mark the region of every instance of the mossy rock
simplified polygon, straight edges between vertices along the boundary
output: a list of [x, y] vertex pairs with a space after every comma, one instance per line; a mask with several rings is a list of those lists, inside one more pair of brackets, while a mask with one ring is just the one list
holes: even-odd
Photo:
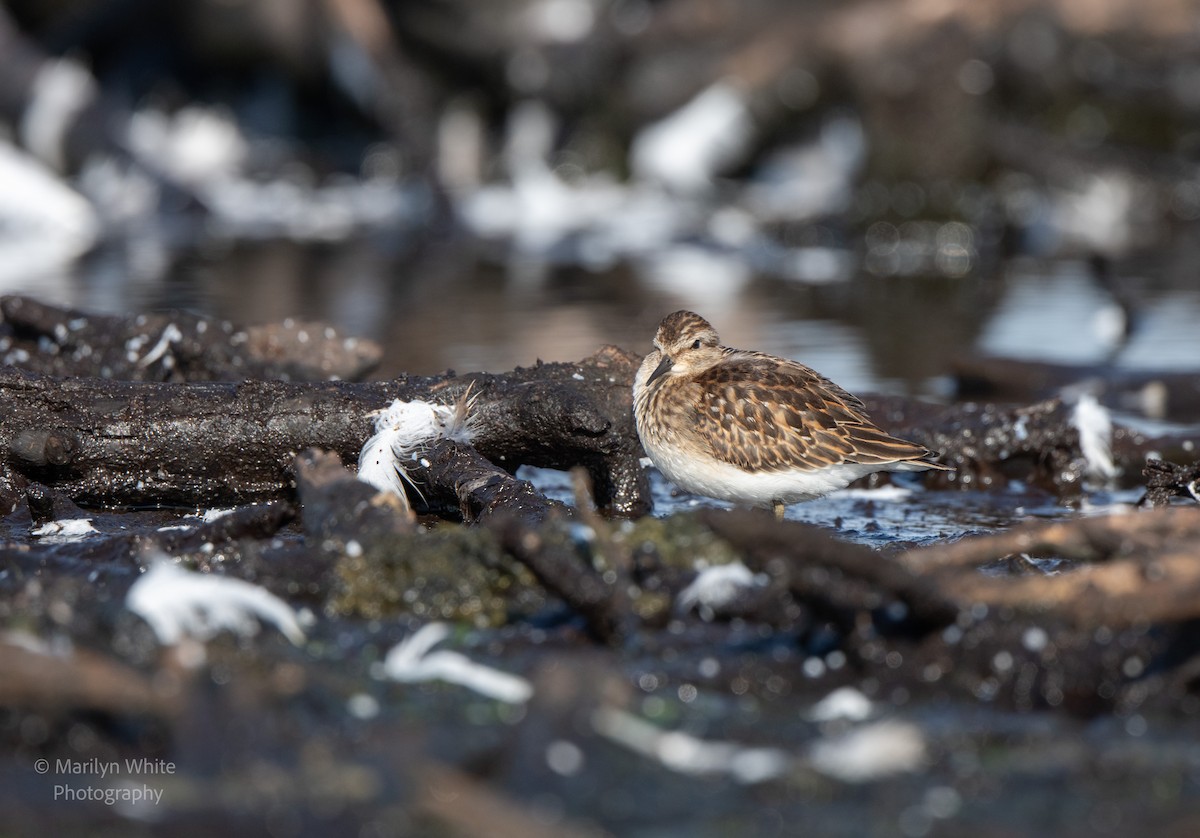
[[482, 527], [445, 526], [418, 532], [340, 557], [336, 569], [338, 589], [328, 605], [332, 615], [376, 619], [409, 614], [423, 619], [467, 622], [480, 627], [499, 626], [513, 619], [528, 617], [546, 607], [548, 595], [528, 570], [502, 551], [494, 534]]
[[[547, 606], [550, 596], [526, 567], [504, 552], [494, 534], [485, 527], [444, 526], [396, 538], [370, 548], [344, 552], [336, 566], [337, 589], [328, 606], [331, 615], [378, 619], [409, 615], [427, 620], [452, 620], [485, 628], [531, 617]], [[727, 543], [712, 533], [694, 513], [680, 513], [664, 519], [650, 517], [613, 524], [608, 534], [614, 548], [655, 569], [649, 574], [662, 582], [631, 589], [633, 610], [643, 619], [653, 623], [668, 615], [672, 600], [670, 592], [700, 568], [733, 562], [738, 556]], [[540, 532], [545, 541], [578, 551], [580, 563], [590, 563], [601, 575], [611, 570], [591, 539], [579, 537], [578, 525], [547, 522]]]
[[698, 514], [693, 512], [681, 512], [665, 518], [644, 517], [635, 521], [625, 522], [613, 528], [613, 540], [632, 555], [653, 553], [661, 565], [674, 570], [689, 571], [702, 569], [709, 566], [728, 564], [740, 558], [731, 546], [702, 523]]
[[711, 566], [728, 564], [739, 558], [730, 545], [705, 526], [696, 513], [684, 512], [665, 518], [648, 517], [614, 526], [611, 538], [617, 547], [630, 556], [635, 566], [641, 569], [638, 586], [630, 591], [632, 596], [631, 607], [641, 620], [651, 625], [661, 624], [671, 617], [675, 593], [693, 578], [696, 571]]

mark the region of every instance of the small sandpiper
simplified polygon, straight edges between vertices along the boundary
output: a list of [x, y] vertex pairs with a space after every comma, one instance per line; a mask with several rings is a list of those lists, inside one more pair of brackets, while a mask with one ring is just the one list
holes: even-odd
[[636, 428], [647, 455], [664, 476], [684, 490], [719, 499], [771, 508], [782, 519], [785, 505], [820, 497], [872, 472], [887, 471], [951, 470], [933, 461], [937, 454], [918, 444], [890, 436], [871, 422], [861, 401], [828, 379], [797, 362], [758, 352], [724, 347], [710, 323], [692, 311], [678, 311], [662, 319], [654, 339], [654, 350], [644, 359], [634, 381]]

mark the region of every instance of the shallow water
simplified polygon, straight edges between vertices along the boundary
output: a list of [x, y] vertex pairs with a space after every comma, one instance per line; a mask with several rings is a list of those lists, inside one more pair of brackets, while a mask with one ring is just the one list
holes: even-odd
[[1182, 288], [1142, 298], [1134, 319], [1134, 331], [1127, 343], [1121, 346], [1118, 337], [1125, 319], [1114, 299], [1075, 263], [1048, 266], [1044, 271], [1020, 272], [1011, 277], [1006, 292], [983, 330], [976, 347], [983, 354], [1062, 363], [1092, 364], [1105, 360], [1112, 352], [1112, 361], [1118, 367], [1130, 369], [1195, 369], [1197, 361], [1193, 323], [1200, 322], [1200, 288]]
[[[1003, 491], [936, 491], [924, 489], [915, 477], [891, 475], [892, 483], [874, 488], [848, 488], [809, 502], [791, 505], [786, 510], [785, 518], [827, 528], [839, 537], [877, 547], [899, 542], [919, 545], [1004, 529], [1031, 518], [1045, 520], [1116, 511], [1136, 503], [1143, 490], [1101, 490], [1090, 493], [1083, 503], [1064, 504], [1051, 494], [1027, 487], [1015, 480]], [[730, 508], [733, 504], [680, 491], [653, 469], [650, 474], [655, 516], [664, 516], [701, 507]], [[573, 505], [575, 501], [569, 475], [556, 470], [522, 467], [517, 476], [530, 481], [549, 497]]]
[[946, 395], [950, 360], [969, 352], [1081, 364], [1111, 361], [1119, 367], [1187, 369], [1195, 365], [1194, 324], [1200, 316], [1200, 289], [1180, 280], [1174, 287], [1131, 277], [1134, 328], [1126, 341], [1121, 336], [1122, 314], [1110, 293], [1093, 279], [1084, 261], [1015, 259], [997, 274], [956, 278], [852, 276], [840, 281], [807, 284], [759, 273], [715, 249], [674, 247], [652, 259], [617, 264], [599, 271], [483, 252], [467, 243], [434, 245], [418, 254], [393, 252], [377, 241], [324, 246], [283, 243], [209, 244], [171, 260], [166, 270], [150, 279], [137, 271], [137, 251], [99, 251], [58, 275], [7, 282], [0, 293], [29, 293], [51, 302], [110, 313], [183, 308], [248, 324], [292, 318], [327, 321], [347, 333], [380, 340], [387, 351], [379, 375], [435, 373], [446, 369], [500, 371], [542, 360], [578, 360], [608, 342], [635, 352], [646, 352], [658, 319], [673, 309], [689, 307], [711, 319], [727, 345], [758, 349], [803, 361], [851, 390]]

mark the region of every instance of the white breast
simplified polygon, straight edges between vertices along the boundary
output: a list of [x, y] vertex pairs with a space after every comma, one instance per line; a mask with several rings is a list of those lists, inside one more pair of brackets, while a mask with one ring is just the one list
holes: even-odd
[[714, 458], [688, 456], [673, 446], [649, 444], [642, 440], [649, 456], [665, 477], [686, 491], [733, 502], [769, 507], [777, 499], [787, 504], [814, 499], [845, 487], [858, 478], [883, 469], [878, 465], [845, 463], [814, 471], [749, 472]]

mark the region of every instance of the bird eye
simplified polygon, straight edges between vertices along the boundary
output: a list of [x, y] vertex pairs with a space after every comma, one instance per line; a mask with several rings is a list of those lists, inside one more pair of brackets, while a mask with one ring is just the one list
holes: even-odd
[[696, 339], [693, 343], [692, 345], [692, 349], [699, 349], [701, 346], [701, 341], [700, 339]]

